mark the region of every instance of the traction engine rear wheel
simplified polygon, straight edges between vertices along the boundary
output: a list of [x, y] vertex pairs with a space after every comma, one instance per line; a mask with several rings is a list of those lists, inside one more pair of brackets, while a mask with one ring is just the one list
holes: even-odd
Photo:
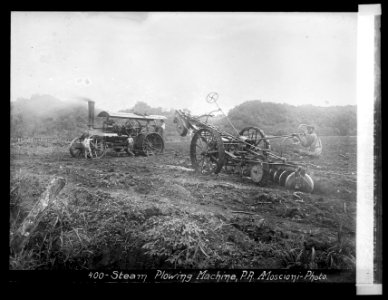
[[147, 156], [151, 156], [156, 155], [163, 153], [164, 149], [164, 142], [162, 137], [157, 133], [150, 133], [146, 135], [141, 135], [138, 137], [142, 136], [141, 146], [143, 154]]

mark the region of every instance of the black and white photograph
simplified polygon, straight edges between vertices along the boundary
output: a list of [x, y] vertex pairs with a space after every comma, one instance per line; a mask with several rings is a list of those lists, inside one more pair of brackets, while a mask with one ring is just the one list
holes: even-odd
[[[373, 123], [376, 96], [359, 100], [363, 91], [360, 86], [360, 14], [356, 12], [257, 12], [11, 11], [10, 56], [10, 238], [9, 271], [69, 271], [84, 275], [83, 281], [132, 283], [151, 282], [165, 283], [242, 282], [257, 284], [276, 281], [280, 283], [346, 283], [355, 285], [360, 265], [358, 249], [376, 245], [374, 230], [360, 222], [360, 212], [372, 212], [367, 217], [375, 217], [376, 195], [374, 180]], [[372, 272], [381, 271], [381, 253], [369, 248], [365, 262], [371, 261]], [[358, 244], [359, 227], [372, 229], [364, 244]], [[376, 72], [372, 64], [370, 81], [376, 85]], [[363, 155], [369, 155], [364, 171]], [[360, 194], [366, 207], [360, 210]]]

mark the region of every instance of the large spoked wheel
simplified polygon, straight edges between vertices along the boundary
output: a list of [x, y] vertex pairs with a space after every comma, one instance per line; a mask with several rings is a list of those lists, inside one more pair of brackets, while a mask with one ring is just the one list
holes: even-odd
[[270, 146], [269, 141], [265, 139], [265, 135], [263, 131], [260, 129], [256, 127], [247, 127], [243, 129], [242, 129], [239, 134], [245, 138], [245, 141], [264, 150], [270, 150]]
[[163, 153], [164, 149], [164, 143], [163, 139], [159, 134], [155, 133], [151, 133], [144, 136], [143, 134], [142, 143], [142, 151], [146, 156], [150, 156], [157, 155]]
[[297, 175], [297, 172], [293, 172], [286, 178], [285, 183], [285, 187], [291, 189], [299, 190], [303, 192], [312, 193], [314, 189], [314, 183], [311, 177], [307, 174], [302, 175], [302, 174]]
[[80, 158], [84, 157], [84, 147], [82, 143], [83, 139], [83, 138], [78, 137], [78, 138], [73, 139], [70, 144], [69, 150], [72, 157], [76, 158]]
[[209, 174], [213, 173], [216, 174], [220, 172], [225, 162], [225, 157], [224, 146], [220, 134], [215, 131], [210, 129], [205, 128], [197, 131], [193, 137], [191, 142], [190, 151], [191, 161], [192, 165], [196, 171], [202, 174]]
[[106, 143], [105, 142], [104, 137], [96, 136], [90, 136], [89, 139], [90, 151], [88, 151], [88, 157], [95, 158], [100, 158], [104, 157], [107, 151]]

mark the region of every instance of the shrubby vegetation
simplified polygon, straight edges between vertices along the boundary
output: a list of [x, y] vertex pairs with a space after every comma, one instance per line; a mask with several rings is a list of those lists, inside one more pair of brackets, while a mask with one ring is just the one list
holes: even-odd
[[[321, 107], [310, 105], [296, 106], [267, 102], [263, 102], [259, 100], [255, 100], [245, 102], [230, 110], [229, 117], [232, 122], [237, 129], [241, 129], [248, 126], [254, 126], [263, 129], [266, 134], [286, 134], [291, 132], [295, 132], [299, 124], [312, 124], [316, 126], [318, 134], [323, 135], [341, 136], [352, 135], [357, 135], [357, 111], [356, 106], [345, 106]], [[225, 119], [221, 119], [218, 124], [231, 132], [232, 128]]]
[[[231, 110], [228, 115], [235, 127], [239, 130], [248, 126], [255, 126], [263, 129], [266, 134], [284, 134], [296, 131], [299, 124], [304, 123], [316, 125], [318, 135], [332, 135], [336, 136], [357, 135], [357, 114], [356, 106], [347, 106], [319, 107], [311, 105], [295, 106], [254, 100], [242, 103]], [[11, 137], [54, 136], [72, 138], [87, 130], [87, 105], [85, 101], [66, 102], [49, 95], [33, 95], [30, 99], [20, 98], [11, 103]], [[166, 110], [161, 107], [154, 108], [143, 102], [136, 102], [133, 107], [123, 109], [122, 112], [134, 112], [144, 114], [155, 114], [167, 116], [165, 136], [173, 138], [178, 137], [173, 123], [174, 109]], [[213, 122], [219, 127], [232, 133], [233, 131], [230, 125], [224, 117], [216, 117]], [[97, 102], [96, 113], [100, 109]]]
[[11, 137], [49, 136], [73, 137], [83, 132], [86, 128], [88, 115], [86, 102], [82, 101], [77, 102], [67, 103], [49, 95], [33, 95], [30, 99], [18, 98], [15, 102], [11, 102]]

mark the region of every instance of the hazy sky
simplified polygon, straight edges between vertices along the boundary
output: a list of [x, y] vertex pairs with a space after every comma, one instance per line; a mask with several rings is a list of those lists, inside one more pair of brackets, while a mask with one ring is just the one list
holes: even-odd
[[255, 99], [293, 104], [336, 105], [356, 104], [356, 55], [357, 13], [213, 13], [161, 12], [157, 13], [93, 12], [13, 12], [11, 16], [11, 102], [20, 97], [28, 98], [35, 94], [49, 94], [65, 100], [81, 97], [93, 98], [102, 109], [117, 110], [131, 107], [138, 101], [144, 101], [152, 106], [168, 108], [188, 108], [197, 114], [217, 108], [205, 102], [205, 96], [215, 90], [220, 95], [219, 104], [225, 111], [242, 102]]

